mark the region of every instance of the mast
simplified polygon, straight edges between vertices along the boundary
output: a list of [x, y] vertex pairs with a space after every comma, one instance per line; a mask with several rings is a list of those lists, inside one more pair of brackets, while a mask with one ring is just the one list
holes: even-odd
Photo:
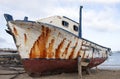
[[83, 6], [80, 6], [79, 17], [79, 35], [78, 33], [79, 38], [82, 38], [82, 10]]

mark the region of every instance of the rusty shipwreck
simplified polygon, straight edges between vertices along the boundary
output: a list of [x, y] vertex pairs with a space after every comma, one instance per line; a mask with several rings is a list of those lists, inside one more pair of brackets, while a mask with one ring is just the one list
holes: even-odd
[[102, 46], [90, 41], [83, 38], [82, 39], [81, 32], [81, 26], [78, 26], [82, 24], [80, 23], [78, 23], [64, 16], [56, 16], [45, 18], [35, 21], [29, 21], [27, 17], [24, 18], [24, 20], [13, 20], [13, 18], [12, 16], [8, 14], [4, 14], [5, 18], [7, 22], [8, 29], [6, 31], [13, 36], [14, 40], [20, 56], [22, 60], [22, 62], [24, 66], [25, 71], [29, 74], [35, 75], [33, 74], [41, 75], [45, 73], [54, 72], [72, 72], [77, 71], [77, 57], [80, 56], [81, 56], [82, 66], [85, 67], [91, 68], [96, 66], [102, 63], [108, 58], [108, 54], [109, 54], [111, 50], [109, 48]]

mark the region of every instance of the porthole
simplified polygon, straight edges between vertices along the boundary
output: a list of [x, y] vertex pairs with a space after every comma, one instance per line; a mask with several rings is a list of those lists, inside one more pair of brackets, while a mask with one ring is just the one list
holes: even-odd
[[62, 21], [62, 25], [66, 27], [70, 26], [69, 25], [69, 23], [65, 21]]
[[74, 25], [73, 24], [73, 29], [74, 31], [78, 31], [78, 26]]

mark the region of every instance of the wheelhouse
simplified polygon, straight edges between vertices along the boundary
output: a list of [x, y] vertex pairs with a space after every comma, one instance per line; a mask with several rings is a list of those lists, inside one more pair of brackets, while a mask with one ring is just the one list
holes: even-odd
[[79, 30], [79, 23], [76, 22], [64, 16], [53, 16], [51, 17], [45, 18], [38, 20], [37, 21], [37, 22], [41, 22], [45, 23], [56, 26], [57, 27], [61, 28], [74, 34], [77, 36], [78, 36]]

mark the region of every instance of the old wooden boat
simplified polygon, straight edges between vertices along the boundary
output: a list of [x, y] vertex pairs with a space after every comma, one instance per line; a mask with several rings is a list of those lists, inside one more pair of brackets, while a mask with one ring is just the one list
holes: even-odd
[[41, 75], [45, 73], [54, 72], [72, 72], [77, 71], [77, 57], [80, 56], [81, 56], [82, 66], [85, 67], [91, 68], [96, 66], [102, 63], [108, 58], [108, 54], [110, 53], [110, 48], [109, 48], [102, 46], [90, 41], [83, 38], [82, 39], [81, 32], [81, 26], [78, 26], [82, 24], [80, 23], [78, 23], [64, 16], [54, 16], [46, 18], [41, 19], [36, 21], [29, 21], [27, 17], [24, 18], [24, 20], [13, 20], [13, 18], [12, 16], [8, 14], [4, 14], [6, 21], [7, 19], [7, 24], [8, 28], [6, 31], [13, 36], [14, 40], [20, 56], [25, 69], [28, 74], [37, 75]]

